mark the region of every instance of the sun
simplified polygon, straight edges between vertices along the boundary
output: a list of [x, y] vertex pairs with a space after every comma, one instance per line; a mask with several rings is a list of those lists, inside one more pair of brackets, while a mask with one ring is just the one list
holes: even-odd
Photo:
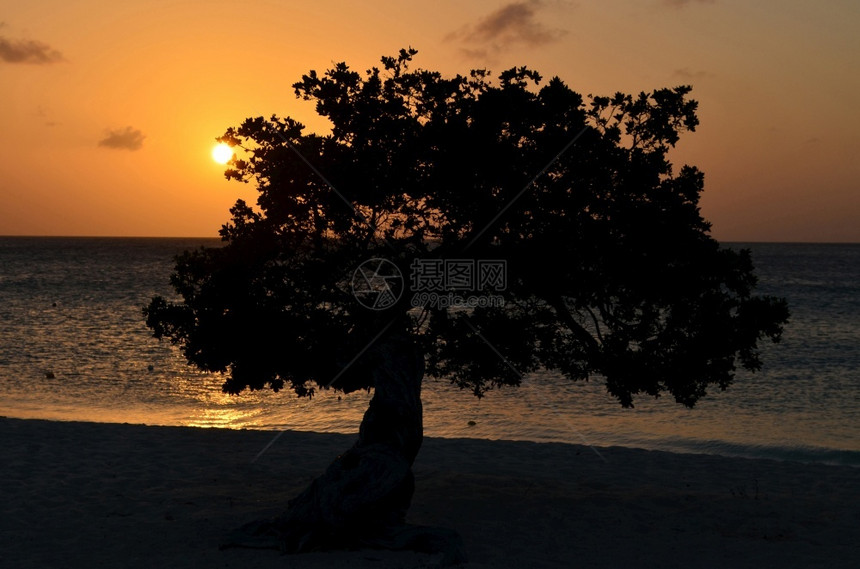
[[231, 159], [233, 155], [233, 151], [231, 147], [225, 143], [221, 143], [212, 148], [212, 157], [214, 161], [220, 164], [225, 164]]

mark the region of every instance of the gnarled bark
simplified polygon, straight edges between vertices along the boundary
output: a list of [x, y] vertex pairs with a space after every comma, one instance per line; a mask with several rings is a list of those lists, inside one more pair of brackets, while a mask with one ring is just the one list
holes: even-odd
[[375, 348], [380, 363], [373, 370], [374, 395], [363, 418], [356, 444], [340, 456], [300, 494], [289, 502], [288, 510], [280, 517], [249, 523], [229, 537], [222, 547], [276, 548], [286, 553], [297, 553], [318, 550], [367, 547], [414, 550], [431, 553], [444, 552], [443, 561], [450, 564], [466, 561], [461, 539], [451, 530], [410, 525], [404, 522], [414, 490], [412, 465], [423, 441], [423, 422], [420, 392], [424, 369], [423, 357], [407, 340], [389, 340]]

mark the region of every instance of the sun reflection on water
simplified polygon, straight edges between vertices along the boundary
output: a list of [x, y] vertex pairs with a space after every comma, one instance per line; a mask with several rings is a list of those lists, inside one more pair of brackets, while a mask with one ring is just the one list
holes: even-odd
[[215, 407], [207, 407], [195, 410], [193, 415], [183, 422], [183, 426], [206, 428], [223, 428], [242, 429], [255, 427], [258, 423], [257, 418], [262, 412], [258, 409], [253, 410], [243, 409], [236, 409], [235, 406], [219, 406]]

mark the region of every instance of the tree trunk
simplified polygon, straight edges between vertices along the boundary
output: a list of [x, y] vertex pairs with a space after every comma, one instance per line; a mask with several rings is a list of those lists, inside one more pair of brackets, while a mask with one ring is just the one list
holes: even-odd
[[460, 536], [450, 530], [409, 525], [404, 522], [414, 490], [412, 465], [423, 441], [423, 422], [420, 392], [424, 369], [424, 358], [411, 343], [403, 339], [390, 339], [375, 348], [378, 362], [373, 371], [374, 394], [360, 426], [358, 442], [339, 457], [300, 494], [289, 502], [288, 510], [277, 518], [253, 522], [244, 526], [228, 538], [223, 547], [277, 548], [286, 553], [298, 553], [317, 550], [370, 547], [390, 549], [407, 549], [432, 553], [442, 552], [446, 565], [466, 561]]

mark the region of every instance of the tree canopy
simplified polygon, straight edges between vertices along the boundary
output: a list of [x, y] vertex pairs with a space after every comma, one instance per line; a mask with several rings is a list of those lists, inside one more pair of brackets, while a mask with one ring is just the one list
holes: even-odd
[[[228, 178], [255, 185], [260, 194], [255, 207], [238, 200], [221, 232], [224, 246], [191, 250], [178, 257], [172, 283], [182, 300], [153, 299], [145, 312], [154, 335], [178, 343], [188, 361], [205, 370], [225, 373], [225, 391], [288, 387], [305, 396], [324, 385], [347, 391], [371, 387], [376, 341], [389, 336], [408, 338], [426, 355], [426, 374], [452, 380], [478, 395], [495, 386], [519, 384], [523, 374], [545, 367], [576, 381], [598, 376], [623, 406], [633, 405], [634, 396], [668, 394], [690, 407], [710, 388], [727, 388], [738, 366], [754, 371], [761, 366], [760, 342], [779, 339], [789, 313], [783, 300], [754, 294], [756, 281], [749, 251], [725, 249], [712, 237], [698, 207], [705, 177], [695, 166], [673, 166], [669, 150], [699, 123], [689, 85], [640, 93], [582, 97], [557, 77], [547, 81], [526, 66], [507, 70], [494, 79], [485, 69], [451, 77], [411, 66], [416, 50], [408, 49], [361, 74], [341, 62], [321, 75], [312, 70], [293, 85], [297, 97], [316, 103], [316, 111], [331, 122], [330, 134], [307, 133], [303, 125], [289, 117], [250, 118], [218, 139], [243, 151], [225, 172]], [[504, 260], [507, 278], [497, 305], [469, 308], [413, 303], [416, 285], [408, 276], [418, 260], [465, 260]], [[370, 310], [350, 290], [356, 268], [369, 259], [390, 260], [404, 276], [402, 295], [385, 310]]]

